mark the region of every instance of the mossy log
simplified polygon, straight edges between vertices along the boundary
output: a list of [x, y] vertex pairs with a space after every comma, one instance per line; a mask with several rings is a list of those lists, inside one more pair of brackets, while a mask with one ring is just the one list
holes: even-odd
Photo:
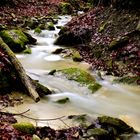
[[36, 102], [37, 102], [41, 99], [40, 98], [38, 94], [35, 89], [35, 88], [30, 79], [26, 74], [26, 73], [20, 62], [18, 60], [15, 55], [8, 46], [9, 45], [5, 44], [3, 40], [2, 39], [1, 37], [0, 39], [0, 46], [3, 51], [8, 55], [10, 61], [17, 73], [23, 84], [30, 95], [35, 101]]

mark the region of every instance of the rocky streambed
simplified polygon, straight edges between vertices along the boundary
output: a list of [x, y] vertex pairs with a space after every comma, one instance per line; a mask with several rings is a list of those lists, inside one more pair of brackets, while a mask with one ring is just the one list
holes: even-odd
[[[140, 130], [139, 111], [140, 104], [139, 103], [140, 95], [139, 97], [140, 88], [138, 85], [140, 80], [139, 77], [139, 39], [139, 12], [136, 10], [129, 11], [124, 9], [120, 10], [119, 7], [115, 9], [106, 7], [96, 7], [88, 12], [71, 20], [71, 16], [41, 16], [48, 14], [77, 14], [78, 9], [86, 11], [93, 6], [93, 1], [84, 1], [67, 0], [65, 1], [23, 1], [25, 2], [10, 1], [14, 8], [10, 7], [9, 3], [5, 3], [1, 0], [2, 7], [0, 7], [0, 22], [4, 25], [0, 25], [0, 35], [5, 43], [13, 50], [25, 69], [27, 73], [32, 79], [33, 84], [38, 86], [37, 92], [50, 94], [42, 96], [40, 102], [36, 103], [26, 94], [15, 91], [15, 88], [23, 88], [18, 79], [17, 73], [13, 72], [13, 68], [7, 55], [4, 54], [2, 49], [0, 49], [0, 75], [1, 79], [0, 84], [0, 89], [5, 92], [12, 91], [11, 96], [1, 96], [1, 108], [0, 139], [61, 139], [97, 139], [101, 140], [126, 139], [140, 139], [139, 134]], [[133, 85], [118, 84], [113, 82], [114, 76], [118, 76], [125, 79], [119, 79], [121, 81], [135, 84]], [[100, 2], [96, 1], [94, 5], [105, 4], [109, 5], [104, 1]], [[6, 27], [5, 24], [10, 25], [10, 29]], [[14, 115], [18, 122], [13, 118]], [[112, 2], [113, 6], [116, 3]], [[64, 23], [67, 26], [63, 27]], [[67, 49], [65, 45], [69, 46]], [[22, 54], [18, 52], [23, 51]], [[22, 123], [23, 121], [29, 123]], [[132, 4], [130, 3], [128, 7]]]
[[[42, 30], [40, 33], [30, 29], [28, 33], [32, 35], [37, 41], [36, 45], [31, 45], [32, 54], [16, 54], [17, 58], [18, 58], [29, 75], [34, 79], [39, 81], [43, 85], [48, 87], [53, 94], [44, 96], [42, 97], [40, 102], [36, 103], [25, 94], [14, 92], [12, 92], [11, 97], [16, 98], [22, 98], [24, 103], [13, 107], [4, 108], [4, 111], [15, 113], [19, 113], [27, 111], [23, 116], [17, 115], [16, 118], [19, 122], [30, 122], [37, 126], [48, 126], [41, 129], [40, 128], [35, 132], [34, 127], [31, 126], [31, 131], [41, 138], [50, 138], [58, 139], [64, 137], [68, 139], [68, 137], [72, 139], [82, 139], [82, 137], [85, 139], [93, 138], [102, 139], [114, 139], [119, 138], [130, 139], [131, 136], [134, 139], [139, 139], [139, 135], [135, 135], [135, 130], [139, 132], [140, 130], [140, 123], [139, 118], [140, 114], [138, 110], [140, 106], [139, 101], [140, 95], [139, 97], [140, 86], [117, 84], [111, 82], [114, 77], [110, 76], [106, 76], [101, 72], [97, 73], [91, 69], [91, 65], [82, 61], [79, 53], [74, 49], [72, 45], [67, 48], [64, 46], [54, 45], [55, 40], [58, 36], [58, 32], [61, 30], [56, 28], [62, 26], [72, 19], [70, 16], [60, 16], [57, 24], [54, 26], [55, 30], [47, 31], [49, 30]], [[66, 128], [63, 133], [60, 131], [54, 131], [54, 129], [63, 129]], [[27, 128], [29, 124], [20, 124], [21, 126], [23, 125]], [[110, 117], [120, 118], [124, 123], [118, 119], [114, 119]], [[79, 124], [80, 124], [81, 127], [72, 127]], [[15, 128], [21, 130], [15, 124]], [[129, 125], [133, 127], [134, 129], [128, 126]], [[127, 126], [124, 122], [126, 122], [128, 125]], [[26, 110], [30, 109], [30, 111]], [[22, 130], [24, 133], [26, 132]], [[95, 118], [100, 117], [97, 119]]]

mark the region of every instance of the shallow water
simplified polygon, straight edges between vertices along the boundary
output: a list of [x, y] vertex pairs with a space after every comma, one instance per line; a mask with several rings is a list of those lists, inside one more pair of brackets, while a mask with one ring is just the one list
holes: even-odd
[[[43, 84], [47, 86], [51, 89], [54, 90], [55, 94], [47, 96], [41, 99], [40, 103], [35, 103], [27, 95], [22, 95], [25, 99], [25, 104], [18, 106], [14, 108], [9, 108], [16, 112], [21, 112], [30, 109], [30, 111], [26, 114], [36, 118], [42, 118], [46, 119], [51, 118], [55, 118], [63, 116], [73, 115], [80, 114], [88, 114], [94, 118], [100, 115], [107, 115], [120, 118], [140, 132], [140, 110], [139, 112], [140, 104], [140, 87], [136, 86], [132, 86], [115, 84], [111, 84], [108, 77], [105, 77], [105, 80], [99, 81], [103, 87], [99, 90], [96, 93], [92, 94], [88, 91], [86, 87], [82, 87], [74, 82], [63, 79], [59, 77], [54, 77], [46, 74], [51, 70], [56, 69], [61, 69], [71, 67], [77, 67], [89, 71], [90, 67], [87, 63], [81, 62], [74, 62], [70, 59], [63, 58], [59, 55], [53, 55], [52, 52], [61, 46], [52, 45], [56, 38], [59, 30], [58, 29], [54, 31], [44, 31], [40, 34], [35, 34], [31, 30], [30, 33], [38, 40], [37, 45], [33, 46], [32, 50], [32, 54], [17, 54], [17, 56], [23, 65], [27, 72], [32, 78], [37, 79]], [[38, 121], [36, 125], [48, 125], [55, 128], [62, 127], [67, 127], [62, 121], [58, 120], [54, 121], [50, 121], [44, 122]], [[56, 101], [64, 97], [68, 97], [71, 101], [65, 105], [57, 104]], [[71, 17], [67, 16], [65, 17], [61, 17], [61, 20], [59, 20], [58, 25], [63, 25], [69, 21]], [[64, 120], [65, 122], [70, 125], [67, 119], [65, 117]], [[24, 118], [18, 118], [22, 120], [26, 118]], [[136, 139], [140, 139], [138, 135]]]

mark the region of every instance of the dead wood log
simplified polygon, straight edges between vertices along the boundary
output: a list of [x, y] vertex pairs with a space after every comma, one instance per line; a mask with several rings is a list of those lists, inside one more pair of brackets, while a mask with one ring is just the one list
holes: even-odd
[[25, 87], [30, 96], [36, 101], [34, 102], [38, 102], [40, 99], [39, 95], [38, 94], [35, 89], [35, 88], [30, 79], [26, 74], [26, 73], [22, 65], [16, 57], [15, 55], [8, 46], [2, 39], [0, 36], [0, 46], [3, 51], [7, 54], [11, 63], [16, 71], [18, 75], [21, 80], [22, 83]]

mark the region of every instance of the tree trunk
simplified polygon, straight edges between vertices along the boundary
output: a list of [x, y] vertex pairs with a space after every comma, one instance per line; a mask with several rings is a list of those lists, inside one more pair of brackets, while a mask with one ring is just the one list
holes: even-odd
[[10, 61], [17, 73], [22, 82], [25, 87], [27, 91], [30, 95], [35, 101], [36, 102], [37, 102], [41, 99], [40, 98], [38, 94], [35, 89], [35, 88], [30, 79], [26, 74], [26, 73], [20, 62], [18, 60], [15, 55], [8, 46], [7, 43], [6, 45], [0, 36], [0, 46], [5, 53], [7, 54]]

